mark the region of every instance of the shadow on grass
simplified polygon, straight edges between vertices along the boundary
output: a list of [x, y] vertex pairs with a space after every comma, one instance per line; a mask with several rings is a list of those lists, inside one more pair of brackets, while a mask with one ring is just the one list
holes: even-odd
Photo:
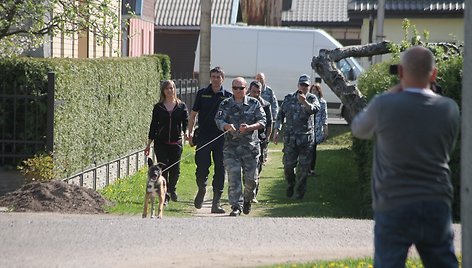
[[263, 194], [259, 200], [261, 204], [261, 216], [282, 217], [322, 217], [345, 218], [362, 218], [360, 205], [361, 195], [355, 175], [356, 171], [353, 152], [345, 147], [341, 149], [335, 149], [317, 150], [318, 157], [316, 169], [316, 176], [309, 176], [307, 184], [307, 190], [304, 199], [300, 200], [291, 199], [286, 197], [285, 193], [287, 185], [283, 177], [283, 170], [279, 169], [275, 166], [276, 170], [271, 173], [272, 177], [265, 177], [262, 173], [261, 182], [261, 191]]

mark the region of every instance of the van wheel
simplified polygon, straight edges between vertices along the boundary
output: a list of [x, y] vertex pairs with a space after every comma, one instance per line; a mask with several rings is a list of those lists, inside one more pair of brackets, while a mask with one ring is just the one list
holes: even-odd
[[348, 115], [349, 117], [348, 112], [345, 106], [343, 106], [341, 110], [341, 117], [345, 119], [346, 119], [346, 118]]

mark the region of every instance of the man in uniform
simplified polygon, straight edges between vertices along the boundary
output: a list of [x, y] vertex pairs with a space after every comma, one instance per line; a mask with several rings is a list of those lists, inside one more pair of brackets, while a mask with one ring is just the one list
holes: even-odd
[[261, 97], [265, 100], [270, 103], [271, 106], [272, 120], [274, 122], [277, 116], [277, 115], [279, 108], [277, 98], [273, 90], [266, 84], [265, 79], [265, 74], [263, 73], [257, 73], [255, 79], [260, 82], [262, 86], [261, 89]]
[[[314, 139], [313, 130], [314, 115], [319, 111], [320, 107], [317, 97], [309, 92], [309, 87], [311, 83], [309, 75], [303, 74], [299, 78], [297, 91], [286, 96], [280, 108], [274, 128], [274, 135], [273, 140], [277, 145], [279, 133], [285, 120], [283, 159], [285, 178], [288, 184], [286, 192], [287, 197], [293, 197], [296, 199], [303, 199], [306, 189], [307, 179], [310, 169]], [[295, 169], [298, 163], [297, 173], [295, 175]]]
[[[258, 175], [257, 166], [260, 153], [260, 148], [257, 130], [264, 127], [266, 123], [265, 114], [261, 105], [257, 99], [247, 96], [246, 81], [241, 76], [232, 81], [233, 97], [223, 100], [216, 115], [215, 120], [216, 124], [220, 130], [229, 132], [225, 135], [224, 150], [223, 148], [224, 160], [224, 164], [228, 177], [228, 194], [229, 202], [232, 207], [231, 216], [239, 216], [241, 212], [241, 205], [244, 214], [249, 214], [251, 210], [251, 202], [255, 195]], [[242, 189], [242, 180], [244, 183], [244, 192]], [[241, 179], [241, 172], [243, 176]]]
[[[194, 205], [197, 209], [201, 209], [204, 199], [209, 171], [211, 164], [211, 157], [213, 158], [214, 168], [214, 172], [212, 185], [213, 189], [213, 199], [211, 213], [226, 213], [220, 205], [220, 201], [224, 186], [225, 172], [223, 162], [223, 145], [224, 141], [223, 137], [213, 140], [223, 133], [215, 124], [214, 118], [221, 101], [233, 95], [223, 88], [224, 74], [223, 70], [219, 66], [210, 70], [210, 77], [211, 83], [208, 87], [201, 89], [197, 92], [196, 98], [189, 118], [187, 134], [187, 138], [191, 146], [196, 145], [195, 161], [196, 165], [196, 179], [198, 190], [194, 200]], [[198, 114], [198, 129], [194, 130], [194, 126]]]
[[[258, 165], [258, 175], [260, 180], [260, 174], [262, 170], [262, 167], [265, 162], [267, 158], [268, 152], [268, 142], [271, 135], [272, 129], [272, 116], [271, 107], [270, 103], [265, 100], [261, 97], [261, 92], [262, 84], [258, 81], [251, 81], [249, 89], [249, 96], [257, 99], [261, 104], [266, 115], [266, 127], [258, 130], [258, 135], [260, 142], [261, 156], [260, 154]], [[258, 179], [258, 183], [256, 189], [256, 196], [259, 189], [259, 185], [260, 181]], [[255, 197], [252, 201], [257, 204], [257, 199]]]

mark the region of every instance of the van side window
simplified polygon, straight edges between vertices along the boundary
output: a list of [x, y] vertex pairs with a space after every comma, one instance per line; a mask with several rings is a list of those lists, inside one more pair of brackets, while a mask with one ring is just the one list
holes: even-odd
[[352, 67], [346, 59], [341, 59], [340, 61], [336, 63], [338, 69], [342, 72], [344, 76], [348, 81], [352, 81], [356, 80], [355, 74], [353, 69]]

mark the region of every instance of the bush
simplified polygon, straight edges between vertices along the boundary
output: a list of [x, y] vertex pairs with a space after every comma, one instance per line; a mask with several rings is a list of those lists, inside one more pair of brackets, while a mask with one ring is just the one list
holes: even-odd
[[[5, 105], [0, 105], [0, 114], [7, 115], [0, 118], [0, 124], [5, 125], [5, 138], [13, 140], [40, 141], [33, 146], [24, 146], [11, 153], [24, 155], [28, 157], [39, 151], [45, 151], [45, 137], [50, 134], [46, 133], [47, 104], [41, 101], [47, 96], [48, 80], [48, 72], [55, 72], [54, 95], [54, 163], [58, 178], [64, 178], [81, 171], [119, 157], [142, 147], [146, 141], [153, 105], [158, 101], [160, 80], [170, 78], [170, 61], [167, 55], [154, 55], [137, 58], [68, 59], [51, 58], [47, 59], [20, 57], [6, 59], [0, 58], [0, 92], [11, 95], [18, 94], [25, 95], [29, 101], [20, 102], [5, 100]], [[20, 161], [15, 159], [10, 161], [16, 166]], [[33, 104], [31, 96], [37, 96]]]
[[53, 180], [55, 177], [54, 167], [53, 162], [53, 158], [52, 154], [44, 153], [34, 155], [33, 157], [23, 161], [21, 166], [17, 167], [25, 179], [25, 183], [38, 182], [36, 181], [43, 182], [47, 182]]

